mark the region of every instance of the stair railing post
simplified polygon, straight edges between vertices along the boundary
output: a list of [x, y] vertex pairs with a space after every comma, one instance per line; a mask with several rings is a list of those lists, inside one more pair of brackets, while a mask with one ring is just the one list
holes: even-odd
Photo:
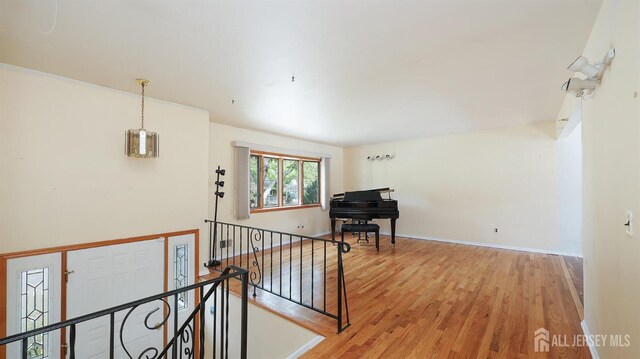
[[172, 355], [172, 359], [177, 359], [178, 357], [178, 352], [177, 348], [178, 340], [178, 293], [177, 293], [175, 294], [174, 295], [174, 307], [173, 313], [174, 311], [173, 320], [173, 336]]
[[[209, 253], [210, 260], [213, 258], [214, 254], [213, 252], [214, 250], [215, 245], [214, 240], [215, 237], [213, 231], [213, 223], [210, 221], [208, 222], [209, 226], [209, 236], [210, 236], [209, 240], [210, 244]], [[208, 262], [204, 265], [206, 266], [208, 263]]]
[[213, 243], [211, 256], [215, 264], [216, 258], [216, 254], [218, 243], [217, 231], [218, 227], [217, 216], [218, 201], [218, 197], [216, 194], [215, 203], [214, 221], [213, 226], [213, 237], [212, 241]]
[[248, 291], [249, 275], [248, 271], [243, 273], [242, 274], [242, 290], [241, 313], [241, 359], [247, 359], [247, 344], [248, 316], [247, 318], [248, 310]]
[[337, 333], [340, 333], [342, 328], [342, 273], [343, 269], [342, 264], [342, 248], [340, 242], [337, 247], [337, 264], [338, 268], [337, 279], [337, 312], [338, 328]]
[[204, 345], [205, 343], [205, 301], [203, 300], [204, 294], [204, 286], [198, 289], [199, 295], [199, 319], [200, 323], [199, 328], [199, 354], [198, 359], [204, 359], [205, 353]]

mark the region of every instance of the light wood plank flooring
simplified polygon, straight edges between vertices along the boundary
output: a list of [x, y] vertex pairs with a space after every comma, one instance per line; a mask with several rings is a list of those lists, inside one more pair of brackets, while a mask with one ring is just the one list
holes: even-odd
[[[258, 296], [250, 300], [325, 336], [325, 340], [305, 354], [305, 358], [527, 358], [590, 358], [588, 348], [564, 348], [552, 347], [548, 353], [534, 353], [534, 330], [543, 327], [558, 335], [565, 335], [569, 338], [581, 333], [582, 279], [581, 260], [577, 258], [477, 247], [404, 238], [398, 238], [396, 246], [392, 248], [387, 237], [382, 237], [380, 252], [375, 252], [375, 245], [359, 245], [348, 235], [353, 250], [344, 256], [345, 270], [352, 326], [340, 334], [335, 334], [335, 320], [258, 290]], [[328, 274], [329, 299], [335, 289], [335, 274]], [[265, 282], [281, 274], [268, 271], [264, 275]], [[303, 256], [308, 259], [311, 251], [308, 245], [303, 245]], [[314, 286], [322, 288], [322, 279], [316, 278]]]

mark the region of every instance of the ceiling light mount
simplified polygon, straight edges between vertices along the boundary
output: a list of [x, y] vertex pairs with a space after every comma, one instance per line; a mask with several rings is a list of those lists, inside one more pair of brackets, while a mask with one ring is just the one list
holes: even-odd
[[596, 78], [600, 71], [600, 69], [595, 65], [591, 65], [586, 57], [581, 55], [570, 65], [569, 65], [567, 69], [573, 72], [579, 72], [585, 74], [589, 78]]
[[370, 161], [375, 161], [392, 160], [395, 156], [396, 155], [388, 154], [384, 154], [380, 155], [371, 155], [366, 157], [367, 160]]
[[138, 85], [143, 86], [143, 87], [149, 85], [150, 83], [150, 81], [145, 79], [136, 79], [136, 83], [138, 83]]
[[574, 94], [578, 97], [581, 97], [592, 92], [596, 87], [599, 82], [595, 79], [582, 79], [573, 77], [563, 84], [562, 89], [563, 91]]

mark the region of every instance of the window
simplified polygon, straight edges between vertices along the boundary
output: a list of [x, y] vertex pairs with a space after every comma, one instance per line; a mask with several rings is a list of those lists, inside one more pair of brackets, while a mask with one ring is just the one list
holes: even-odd
[[279, 203], [279, 185], [280, 181], [279, 170], [279, 160], [276, 158], [263, 157], [263, 187], [262, 185], [263, 190], [262, 203], [264, 208], [271, 207], [278, 207]]
[[259, 170], [259, 157], [251, 155], [249, 163], [250, 171], [249, 170], [250, 176], [249, 182], [250, 192], [250, 208], [257, 208], [259, 205], [259, 177], [260, 179]]
[[310, 204], [319, 203], [320, 199], [319, 182], [320, 162], [312, 162], [304, 161], [303, 164], [303, 192], [304, 204]]
[[[188, 244], [183, 244], [174, 247], [174, 289], [178, 289], [186, 287], [188, 284]], [[180, 311], [188, 308], [189, 305], [188, 300], [187, 292], [181, 292], [178, 297], [178, 310]]]
[[283, 205], [286, 206], [296, 205], [300, 205], [299, 198], [299, 161], [295, 160], [283, 160]]
[[249, 197], [250, 207], [252, 212], [283, 209], [290, 209], [304, 207], [318, 206], [320, 202], [320, 159], [299, 157], [279, 154], [252, 151], [249, 160], [249, 186], [250, 192]]
[[[21, 275], [21, 327], [22, 332], [40, 328], [49, 324], [49, 268], [41, 268], [22, 272]], [[41, 333], [29, 338], [27, 346], [27, 358], [32, 359], [43, 359], [48, 358], [49, 333]]]

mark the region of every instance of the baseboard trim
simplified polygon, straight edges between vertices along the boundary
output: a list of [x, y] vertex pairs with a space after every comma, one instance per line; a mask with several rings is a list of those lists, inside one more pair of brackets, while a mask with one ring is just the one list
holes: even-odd
[[[589, 348], [589, 350], [593, 359], [599, 359], [599, 356], [596, 348], [592, 340], [586, 340], [587, 344]], [[584, 334], [586, 338], [592, 338], [588, 329], [587, 325], [586, 320], [582, 320], [581, 322], [581, 326]]]
[[298, 358], [318, 344], [326, 338], [324, 337], [319, 335], [314, 338], [295, 351], [295, 352], [288, 356], [287, 359], [294, 359]]
[[[553, 251], [541, 249], [506, 245], [499, 244], [478, 242], [459, 240], [455, 240], [435, 237], [404, 234], [397, 233], [395, 237], [403, 237], [422, 240], [426, 240], [456, 244], [476, 246], [499, 249], [521, 251], [537, 253], [559, 255], [577, 257], [583, 258], [581, 254]], [[381, 232], [381, 234], [390, 235], [390, 232]]]
[[331, 234], [330, 230], [325, 232], [321, 232], [310, 236], [313, 237], [320, 237]]

